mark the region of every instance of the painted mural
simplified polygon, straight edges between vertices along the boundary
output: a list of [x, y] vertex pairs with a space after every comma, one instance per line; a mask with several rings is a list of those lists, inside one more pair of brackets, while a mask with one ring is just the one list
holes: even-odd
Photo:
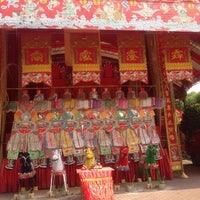
[[87, 29], [116, 30], [121, 29], [125, 30], [174, 31], [181, 31], [200, 32], [200, 4], [199, 0], [191, 0], [187, 1], [181, 0], [151, 0], [147, 1], [133, 0], [36, 0], [0, 0], [0, 7], [1, 11], [0, 16], [0, 27], [2, 28], [6, 27], [21, 28], [52, 28], [61, 29], [65, 28], [72, 29]]

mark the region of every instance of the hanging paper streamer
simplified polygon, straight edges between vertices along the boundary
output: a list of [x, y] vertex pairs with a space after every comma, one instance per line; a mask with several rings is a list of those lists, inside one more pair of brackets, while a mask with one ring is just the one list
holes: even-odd
[[145, 83], [148, 83], [147, 65], [146, 61], [145, 50], [144, 33], [131, 33], [124, 32], [126, 33], [121, 33], [117, 35], [118, 39], [118, 43], [120, 59], [120, 80], [121, 84], [122, 84], [130, 80], [131, 81], [141, 81]]

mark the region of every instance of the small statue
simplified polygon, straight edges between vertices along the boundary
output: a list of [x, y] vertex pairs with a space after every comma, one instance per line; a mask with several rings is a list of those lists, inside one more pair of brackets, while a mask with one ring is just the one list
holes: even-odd
[[63, 98], [66, 100], [71, 100], [72, 96], [72, 95], [69, 89], [67, 87], [64, 91]]
[[128, 88], [127, 99], [134, 99], [135, 97], [135, 91], [130, 87]]
[[102, 99], [105, 100], [110, 100], [111, 99], [111, 95], [108, 89], [109, 88], [104, 88], [104, 90], [102, 94]]
[[28, 103], [30, 101], [30, 97], [28, 93], [28, 91], [26, 88], [24, 91], [23, 89], [22, 95], [20, 101], [22, 103]]
[[56, 101], [58, 97], [58, 96], [54, 88], [52, 88], [51, 91], [50, 95], [48, 100], [51, 101]]
[[152, 102], [151, 98], [148, 97], [148, 93], [146, 92], [144, 88], [141, 88], [139, 94], [139, 101], [140, 107], [151, 107], [152, 106]]
[[80, 100], [85, 100], [86, 96], [84, 90], [81, 88], [80, 88], [77, 95], [77, 99]]
[[115, 96], [116, 100], [120, 100], [125, 99], [124, 92], [120, 89], [122, 88], [117, 88], [117, 90], [115, 94]]
[[85, 155], [86, 159], [85, 162], [85, 166], [88, 168], [86, 169], [90, 169], [96, 165], [95, 156], [91, 148], [87, 148], [85, 151]]
[[148, 94], [143, 87], [142, 89], [141, 87], [139, 94], [139, 98], [142, 99], [147, 99], [148, 98]]
[[98, 94], [96, 90], [96, 88], [92, 88], [92, 90], [89, 94], [89, 98], [92, 100], [93, 99], [98, 99]]
[[36, 102], [40, 102], [44, 101], [44, 95], [41, 91], [41, 89], [37, 89], [36, 93], [34, 97], [34, 101]]

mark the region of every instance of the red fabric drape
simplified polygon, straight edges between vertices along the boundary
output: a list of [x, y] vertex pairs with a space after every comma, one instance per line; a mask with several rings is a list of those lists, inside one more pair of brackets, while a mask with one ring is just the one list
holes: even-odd
[[112, 200], [114, 199], [113, 188], [113, 184], [112, 173], [113, 169], [109, 167], [103, 167], [105, 168], [94, 170], [77, 170], [77, 172], [79, 175], [81, 182], [81, 186], [83, 191], [84, 199], [87, 200], [98, 200], [103, 199]]
[[2, 165], [2, 167], [0, 175], [0, 192], [16, 192], [18, 189], [18, 182], [19, 162], [18, 160], [15, 164], [15, 166], [13, 170], [7, 170], [5, 167], [6, 163], [7, 165], [7, 160], [3, 160]]
[[[13, 192], [19, 191], [18, 190], [19, 185], [18, 178], [18, 173], [20, 168], [19, 161], [19, 160], [16, 161], [15, 166], [13, 170], [9, 170], [5, 168], [6, 163], [7, 165], [7, 161], [8, 160], [4, 159], [2, 165], [2, 167], [0, 173], [0, 193]], [[112, 173], [114, 183], [117, 184], [121, 182], [122, 181], [120, 180], [125, 178], [127, 182], [133, 182], [137, 179], [138, 169], [138, 163], [136, 162], [130, 161], [130, 170], [126, 176], [124, 172], [120, 172], [115, 169], [115, 164], [102, 164], [104, 168], [105, 167], [111, 167], [116, 170], [114, 170]], [[164, 179], [172, 179], [173, 175], [167, 150], [163, 149], [160, 153], [162, 157], [162, 159], [158, 161], [159, 169], [161, 174]], [[50, 185], [50, 179], [51, 167], [48, 166], [46, 169], [39, 168], [37, 169], [36, 170], [38, 186], [39, 189], [48, 189]], [[70, 187], [79, 186], [80, 186], [80, 179], [76, 171], [76, 169], [80, 169], [82, 167], [75, 164], [69, 166], [65, 166], [66, 170], [67, 178], [67, 182]], [[156, 176], [154, 172], [152, 172], [152, 180], [156, 180]], [[62, 180], [61, 182], [60, 181], [59, 184], [62, 184]], [[55, 184], [58, 184], [57, 180]], [[102, 158], [101, 161], [103, 160]]]

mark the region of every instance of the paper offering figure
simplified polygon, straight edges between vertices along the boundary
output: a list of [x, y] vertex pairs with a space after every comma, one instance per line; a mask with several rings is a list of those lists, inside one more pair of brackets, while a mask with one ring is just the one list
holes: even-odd
[[50, 157], [51, 163], [51, 169], [52, 167], [51, 173], [50, 186], [49, 195], [50, 197], [54, 196], [54, 191], [53, 189], [55, 177], [57, 175], [58, 177], [58, 175], [63, 177], [64, 191], [64, 195], [68, 195], [69, 193], [68, 187], [67, 184], [67, 179], [66, 172], [62, 158], [62, 150], [57, 148], [58, 149], [54, 149], [51, 153], [52, 153]]
[[145, 154], [143, 154], [141, 155], [141, 159], [139, 163], [139, 176], [138, 180], [140, 183], [142, 179], [141, 177], [144, 171], [147, 179], [147, 188], [152, 188], [151, 171], [153, 169], [154, 169], [156, 174], [159, 181], [159, 187], [164, 184], [164, 182], [163, 178], [160, 173], [158, 164], [157, 164], [156, 160], [156, 156], [158, 152], [158, 147], [159, 146], [150, 144], [147, 148]]
[[122, 182], [126, 182], [124, 181], [128, 180], [130, 184], [131, 182], [131, 186], [133, 181], [134, 180], [131, 180], [130, 172], [129, 161], [129, 152], [127, 147], [125, 146], [121, 146], [120, 151], [120, 153], [116, 162], [116, 175], [115, 186], [115, 190], [119, 190], [120, 189], [119, 178], [119, 172], [124, 173], [124, 180], [123, 178]]
[[[33, 192], [34, 188], [38, 187], [37, 186], [36, 172], [33, 165], [33, 161], [32, 161], [28, 152], [21, 152], [19, 158], [20, 156], [20, 173], [18, 174], [19, 176], [21, 191], [22, 192], [26, 190], [27, 189]], [[25, 188], [25, 179], [29, 179], [29, 184], [28, 188]]]
[[120, 171], [125, 171], [125, 172], [130, 170], [129, 166], [128, 153], [128, 148], [124, 147], [121, 147], [119, 158], [117, 162], [117, 169]]

